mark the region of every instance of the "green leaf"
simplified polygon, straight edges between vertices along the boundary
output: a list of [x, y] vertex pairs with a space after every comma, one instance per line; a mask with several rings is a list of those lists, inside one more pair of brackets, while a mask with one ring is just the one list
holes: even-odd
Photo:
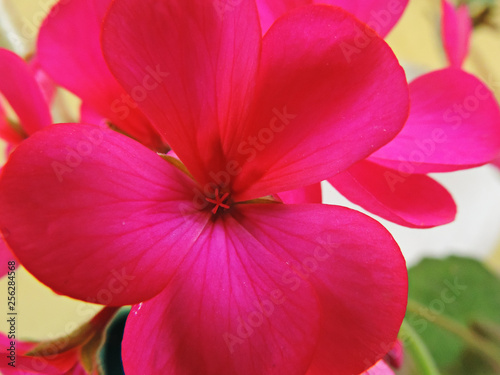
[[[458, 363], [463, 364], [469, 357], [468, 364], [473, 363], [467, 350], [471, 342], [477, 343], [479, 347], [486, 348], [491, 358], [496, 352], [494, 345], [467, 327], [473, 322], [487, 321], [496, 324], [500, 324], [500, 279], [476, 260], [456, 257], [451, 257], [443, 260], [433, 259], [425, 259], [419, 264], [409, 270], [409, 296], [410, 300], [406, 320], [421, 337], [431, 352], [440, 370], [445, 374], [459, 374], [449, 369], [456, 369]], [[473, 371], [469, 369], [468, 374], [489, 374], [483, 370]], [[480, 361], [482, 366], [486, 361], [483, 356]]]

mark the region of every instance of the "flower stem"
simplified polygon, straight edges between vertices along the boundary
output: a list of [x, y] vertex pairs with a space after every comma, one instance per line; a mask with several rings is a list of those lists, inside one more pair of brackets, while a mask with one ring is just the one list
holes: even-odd
[[[500, 371], [500, 349], [493, 344], [454, 320], [449, 318], [444, 315], [433, 315], [432, 323], [436, 324], [436, 325], [461, 338], [469, 347], [488, 361], [495, 371]], [[409, 300], [407, 310], [426, 319], [428, 318], [420, 312], [425, 311], [425, 307], [413, 300]]]
[[416, 373], [423, 375], [439, 375], [439, 372], [430, 353], [418, 334], [415, 331], [406, 321], [403, 321], [399, 335], [400, 340], [403, 342], [406, 353], [410, 355], [416, 367]]

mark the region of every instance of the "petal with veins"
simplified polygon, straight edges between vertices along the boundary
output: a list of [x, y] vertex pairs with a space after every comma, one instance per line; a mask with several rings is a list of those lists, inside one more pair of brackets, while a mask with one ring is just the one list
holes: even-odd
[[122, 305], [141, 302], [153, 296], [163, 289], [187, 250], [186, 244], [195, 239], [209, 217], [195, 208], [194, 200], [194, 182], [177, 169], [143, 146], [128, 138], [106, 128], [88, 125], [62, 124], [36, 133], [23, 142], [12, 154], [4, 169], [0, 182], [1, 228], [9, 232], [6, 240], [25, 267], [41, 281], [56, 291], [82, 300], [112, 305]]
[[423, 75], [410, 83], [411, 109], [409, 119], [400, 134], [391, 142], [374, 153], [369, 159], [404, 173], [419, 173], [444, 172], [470, 168], [491, 162], [500, 152], [500, 108], [492, 92], [477, 77], [455, 68], [448, 68]]
[[362, 161], [347, 170], [333, 177], [328, 180], [339, 192], [352, 202], [383, 218], [404, 226], [424, 228], [447, 224], [454, 220], [457, 209], [452, 197], [446, 189], [430, 177], [416, 174], [402, 174], [395, 170], [367, 161]]

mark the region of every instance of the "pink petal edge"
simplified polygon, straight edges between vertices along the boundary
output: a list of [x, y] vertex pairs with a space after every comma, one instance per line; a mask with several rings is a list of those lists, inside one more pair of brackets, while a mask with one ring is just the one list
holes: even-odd
[[491, 162], [500, 153], [500, 109], [496, 99], [491, 90], [475, 76], [455, 68], [448, 68], [423, 75], [410, 83], [410, 96], [412, 104], [409, 118], [401, 133], [392, 141], [374, 153], [369, 159], [390, 168], [395, 169], [404, 174], [415, 173], [445, 172], [470, 168]]
[[0, 92], [10, 105], [19, 119], [20, 125], [24, 132], [29, 135], [51, 124], [52, 120], [47, 103], [39, 85], [35, 79], [32, 70], [24, 60], [9, 50], [4, 49], [0, 49], [0, 70], [2, 73], [2, 78], [0, 81]]
[[453, 4], [446, 0], [442, 0], [442, 37], [447, 59], [448, 59], [450, 66], [458, 68], [462, 66], [465, 59], [469, 51], [470, 40], [472, 32], [472, 22], [467, 5], [463, 4], [456, 8]]
[[403, 226], [421, 228], [428, 228], [446, 224], [451, 222], [455, 219], [457, 208], [451, 195], [444, 187], [430, 177], [416, 174], [403, 174], [396, 170], [390, 169], [369, 161], [362, 161], [344, 172], [333, 177], [328, 180], [339, 192], [352, 202], [359, 205], [370, 212], [383, 218]]

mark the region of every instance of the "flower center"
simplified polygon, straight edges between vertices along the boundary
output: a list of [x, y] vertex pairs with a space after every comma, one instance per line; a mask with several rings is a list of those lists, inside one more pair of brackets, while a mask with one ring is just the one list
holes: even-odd
[[215, 191], [215, 197], [213, 198], [205, 197], [206, 201], [215, 205], [211, 211], [215, 215], [220, 207], [225, 209], [229, 209], [230, 207], [225, 201], [228, 199], [229, 195], [228, 191], [222, 195], [221, 196], [218, 188], [216, 188]]

